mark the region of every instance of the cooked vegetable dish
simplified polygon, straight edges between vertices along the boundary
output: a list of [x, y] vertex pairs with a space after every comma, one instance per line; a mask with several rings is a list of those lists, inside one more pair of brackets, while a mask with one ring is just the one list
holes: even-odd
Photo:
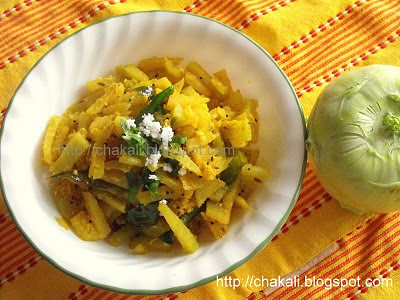
[[199, 248], [198, 238], [200, 234], [218, 239], [228, 232], [233, 212], [248, 209], [248, 198], [255, 186], [267, 178], [269, 171], [256, 165], [259, 151], [256, 147], [259, 124], [258, 101], [244, 98], [239, 89], [234, 91], [225, 69], [210, 75], [197, 62], [191, 61], [185, 68], [180, 66], [181, 58], [154, 57], [140, 61], [138, 65], [124, 65], [116, 67], [115, 74], [87, 82], [88, 93], [83, 99], [69, 107], [62, 116], [55, 115], [50, 119], [43, 143], [43, 159], [52, 174], [49, 179], [57, 208], [65, 222], [84, 241], [106, 240], [113, 246], [128, 244], [135, 254], [143, 254], [152, 251], [169, 251], [180, 246], [186, 253], [192, 253]]

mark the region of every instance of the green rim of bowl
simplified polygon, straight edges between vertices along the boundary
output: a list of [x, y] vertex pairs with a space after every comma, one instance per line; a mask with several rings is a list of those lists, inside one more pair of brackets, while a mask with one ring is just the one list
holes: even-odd
[[[287, 211], [270, 235], [247, 256], [243, 259], [235, 263], [225, 270], [219, 273], [200, 280], [194, 283], [187, 285], [177, 286], [165, 289], [159, 290], [129, 289], [124, 289], [95, 282], [72, 272], [62, 267], [39, 249], [24, 231], [18, 222], [8, 202], [3, 183], [1, 171], [0, 167], [0, 185], [4, 200], [12, 218], [20, 232], [33, 248], [44, 258], [57, 269], [82, 282], [95, 287], [113, 292], [127, 294], [145, 295], [166, 294], [175, 293], [195, 288], [213, 281], [217, 278], [224, 276], [241, 266], [252, 258], [266, 246], [279, 231], [288, 217], [294, 206], [299, 195], [305, 172], [307, 160], [307, 153], [304, 149], [304, 157], [301, 174], [297, 188], [294, 194], [290, 205]], [[11, 107], [13, 101], [18, 91], [23, 84], [30, 73], [49, 53], [68, 39], [85, 29], [108, 20], [129, 15], [144, 13], [150, 13], [157, 12], [188, 15], [197, 18], [202, 18], [208, 20], [226, 27], [245, 38], [259, 48], [269, 60], [273, 62], [285, 79], [291, 89], [297, 104], [302, 121], [304, 138], [307, 138], [306, 124], [302, 108], [292, 85], [284, 72], [270, 55], [264, 49], [251, 39], [242, 33], [227, 25], [216, 20], [206, 17], [178, 11], [154, 10], [149, 11], [133, 12], [110, 17], [91, 24], [83, 28], [72, 34], [56, 45], [40, 58], [30, 70], [19, 85], [10, 101], [8, 107]], [[3, 136], [4, 124], [0, 131], [0, 145]], [[8, 109], [4, 117], [3, 121], [5, 124], [9, 109]], [[1, 146], [0, 148], [0, 165], [1, 167]]]

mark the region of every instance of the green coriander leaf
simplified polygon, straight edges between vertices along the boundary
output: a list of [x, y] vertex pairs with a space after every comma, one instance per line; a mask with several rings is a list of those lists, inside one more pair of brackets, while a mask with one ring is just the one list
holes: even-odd
[[183, 137], [176, 135], [174, 136], [173, 137], [171, 143], [179, 145], [185, 144], [187, 141], [187, 137], [185, 137], [187, 136]]
[[180, 166], [179, 161], [175, 160], [176, 159], [164, 158], [164, 162], [170, 164], [172, 171], [170, 173], [171, 176], [174, 177], [178, 176], [178, 173], [180, 169]]

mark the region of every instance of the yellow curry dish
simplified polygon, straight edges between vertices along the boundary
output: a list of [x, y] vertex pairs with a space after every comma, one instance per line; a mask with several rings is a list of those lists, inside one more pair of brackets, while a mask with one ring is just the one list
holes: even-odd
[[193, 253], [199, 248], [199, 235], [218, 240], [228, 232], [231, 221], [232, 212], [249, 209], [248, 198], [255, 186], [268, 178], [268, 170], [256, 165], [259, 152], [257, 145], [259, 122], [257, 100], [244, 98], [239, 90], [234, 90], [225, 69], [211, 75], [193, 60], [186, 67], [181, 67], [182, 58], [153, 57], [140, 61], [138, 65], [123, 65], [115, 67], [115, 74], [87, 82], [87, 96], [68, 108], [61, 116], [55, 115], [50, 119], [43, 143], [43, 159], [51, 174], [49, 179], [56, 206], [62, 218], [56, 218], [66, 228], [71, 228], [79, 238], [86, 241], [107, 240], [112, 246], [129, 245], [133, 252], [139, 254], [155, 251], [171, 251], [180, 247], [187, 253]]

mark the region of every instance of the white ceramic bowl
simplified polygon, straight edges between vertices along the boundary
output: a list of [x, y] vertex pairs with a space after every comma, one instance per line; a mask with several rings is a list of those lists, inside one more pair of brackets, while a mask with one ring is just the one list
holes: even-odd
[[[24, 236], [39, 253], [57, 268], [82, 281], [101, 288], [123, 293], [152, 294], [174, 292], [202, 285], [230, 272], [250, 259], [266, 245], [276, 234], [285, 221], [296, 201], [304, 174], [306, 156], [304, 147], [305, 135], [305, 125], [301, 109], [292, 86], [283, 72], [266, 52], [249, 38], [227, 26], [210, 19], [183, 13], [158, 11], [136, 13], [114, 17], [87, 27], [63, 41], [42, 58], [32, 69], [20, 85], [11, 102], [1, 132], [1, 188], [12, 217]], [[56, 223], [55, 218], [58, 214], [44, 178], [49, 175], [41, 163], [41, 145], [44, 133], [50, 117], [54, 114], [60, 114], [81, 96], [88, 80], [109, 74], [117, 64], [135, 63], [150, 56], [180, 56], [185, 58], [185, 63], [194, 59], [211, 72], [226, 68], [235, 88], [240, 88], [245, 97], [259, 99], [260, 127], [259, 146], [261, 150], [259, 164], [272, 169], [271, 178], [263, 185], [255, 190], [250, 203], [251, 207], [244, 217], [238, 220], [225, 237], [210, 244], [201, 246], [195, 254], [182, 256], [165, 254], [133, 255], [123, 248], [114, 248], [104, 242], [85, 242], [76, 237], [71, 230], [67, 231]]]

